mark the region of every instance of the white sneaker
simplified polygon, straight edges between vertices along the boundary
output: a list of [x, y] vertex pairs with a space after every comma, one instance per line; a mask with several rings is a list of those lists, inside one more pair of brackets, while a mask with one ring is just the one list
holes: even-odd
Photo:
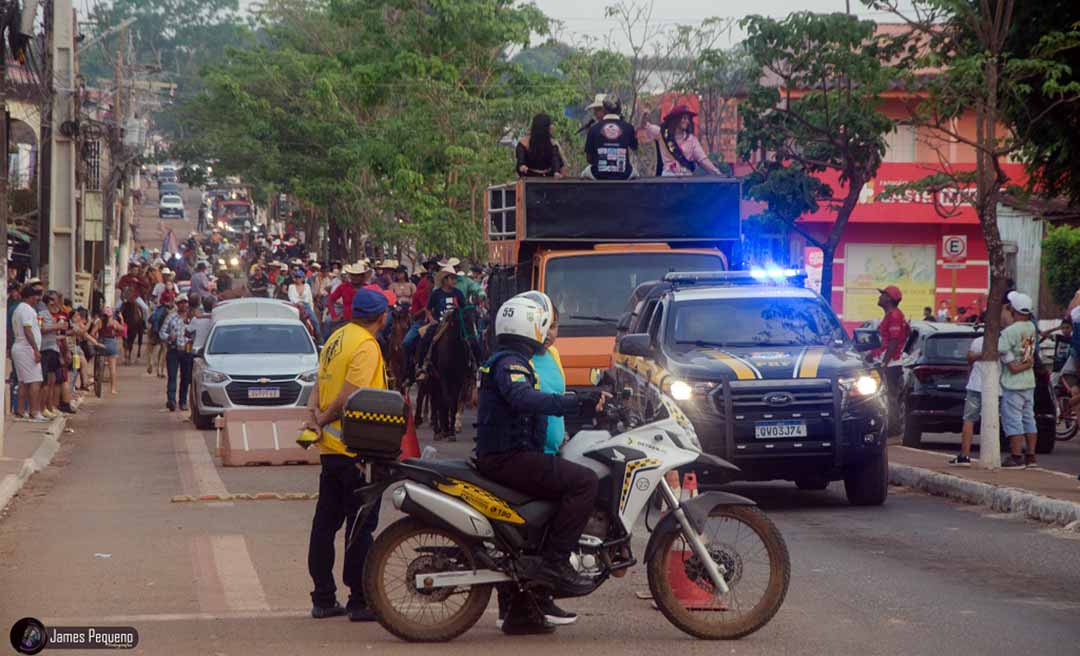
[[30, 422], [37, 423], [46, 423], [51, 421], [50, 419], [42, 414], [37, 414], [29, 419]]

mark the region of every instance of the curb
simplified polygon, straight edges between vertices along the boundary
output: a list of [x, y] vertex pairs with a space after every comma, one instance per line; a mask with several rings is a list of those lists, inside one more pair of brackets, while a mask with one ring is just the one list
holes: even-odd
[[62, 414], [53, 420], [44, 432], [44, 437], [42, 442], [31, 457], [25, 459], [22, 466], [17, 474], [5, 476], [0, 483], [0, 511], [6, 508], [10, 501], [15, 497], [31, 476], [47, 467], [59, 449], [59, 440], [67, 423], [67, 416]]
[[917, 467], [889, 463], [889, 483], [909, 487], [937, 496], [942, 496], [969, 504], [985, 506], [997, 512], [1021, 514], [1027, 518], [1045, 523], [1057, 525], [1080, 532], [1080, 504], [1039, 495], [1022, 489], [992, 485]]

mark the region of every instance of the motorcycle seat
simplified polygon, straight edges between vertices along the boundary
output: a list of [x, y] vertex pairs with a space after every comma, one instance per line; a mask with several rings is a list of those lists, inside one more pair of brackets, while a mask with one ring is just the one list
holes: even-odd
[[447, 478], [453, 478], [474, 485], [487, 491], [511, 505], [516, 507], [534, 501], [535, 497], [502, 485], [484, 477], [467, 460], [424, 460], [422, 461], [405, 461], [410, 464], [416, 464]]

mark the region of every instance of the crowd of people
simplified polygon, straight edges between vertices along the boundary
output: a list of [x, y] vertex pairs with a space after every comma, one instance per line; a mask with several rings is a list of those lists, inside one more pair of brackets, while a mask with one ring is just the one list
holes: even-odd
[[[586, 108], [593, 116], [579, 131], [587, 131], [584, 149], [588, 166], [580, 174], [581, 178], [601, 180], [623, 180], [640, 177], [634, 167], [631, 154], [645, 143], [654, 143], [656, 151], [656, 176], [679, 177], [694, 175], [699, 167], [710, 175], [721, 175], [720, 170], [711, 160], [694, 133], [694, 118], [698, 115], [685, 105], [674, 106], [662, 119], [659, 125], [650, 123], [648, 112], [644, 112], [637, 128], [624, 119], [621, 101], [614, 95], [599, 94]], [[566, 165], [558, 144], [553, 138], [551, 116], [542, 113], [534, 116], [527, 136], [523, 137], [516, 146], [516, 172], [521, 177], [563, 177], [567, 176]]]
[[[1003, 459], [1002, 467], [1010, 469], [1037, 467], [1036, 446], [1038, 435], [1035, 413], [1036, 370], [1043, 366], [1039, 353], [1041, 341], [1051, 337], [1068, 342], [1068, 356], [1058, 372], [1069, 391], [1072, 413], [1080, 412], [1080, 382], [1077, 375], [1077, 364], [1080, 360], [1080, 332], [1073, 328], [1080, 319], [1080, 289], [1076, 293], [1059, 325], [1043, 331], [1039, 329], [1030, 295], [1012, 289], [1005, 297], [1001, 317], [1002, 330], [997, 343], [1000, 360], [999, 408], [1002, 431], [1008, 441], [1009, 455]], [[878, 304], [885, 313], [878, 327], [882, 345], [869, 356], [883, 367], [885, 388], [889, 402], [890, 421], [894, 426], [898, 420], [899, 395], [903, 385], [903, 353], [911, 328], [899, 306], [903, 294], [897, 286], [890, 286], [881, 290]], [[991, 371], [990, 364], [981, 359], [985, 340], [980, 336], [971, 341], [966, 358], [970, 366], [963, 415], [961, 452], [949, 461], [953, 466], [970, 466], [974, 431], [981, 421], [984, 385]], [[985, 312], [978, 311], [978, 302], [970, 315], [963, 307], [954, 315], [950, 316], [948, 303], [943, 301], [938, 316], [933, 316], [930, 308], [924, 308], [924, 321], [960, 321], [976, 323], [985, 321]]]

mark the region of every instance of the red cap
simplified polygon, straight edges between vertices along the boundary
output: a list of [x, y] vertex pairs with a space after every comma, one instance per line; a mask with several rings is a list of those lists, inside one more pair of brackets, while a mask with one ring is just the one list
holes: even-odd
[[902, 292], [898, 287], [894, 285], [890, 285], [883, 289], [878, 289], [879, 292], [887, 295], [892, 298], [895, 303], [899, 303], [902, 298]]

